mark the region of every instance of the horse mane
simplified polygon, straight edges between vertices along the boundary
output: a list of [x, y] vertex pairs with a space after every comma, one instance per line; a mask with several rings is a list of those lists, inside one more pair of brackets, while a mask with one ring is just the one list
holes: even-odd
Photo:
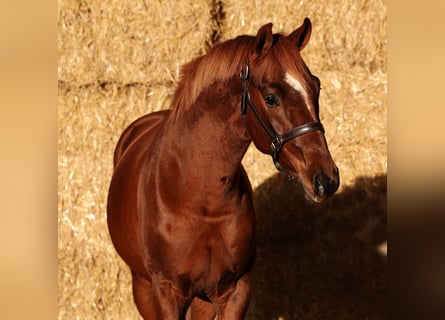
[[201, 92], [212, 84], [218, 81], [224, 81], [229, 79], [240, 72], [242, 67], [247, 61], [253, 49], [255, 37], [243, 35], [220, 44], [211, 49], [206, 55], [201, 56], [182, 66], [179, 81], [173, 97], [172, 111], [177, 114], [189, 109], [196, 101]]
[[[179, 81], [173, 97], [172, 111], [176, 118], [181, 113], [189, 109], [196, 101], [201, 92], [217, 81], [225, 81], [238, 74], [247, 62], [249, 58], [255, 50], [255, 37], [244, 35], [219, 44], [212, 49], [205, 55], [201, 56], [182, 66]], [[263, 67], [265, 67], [274, 60], [278, 62], [286, 70], [294, 71], [295, 74], [304, 74], [309, 72], [301, 58], [295, 44], [288, 40], [280, 34], [274, 34], [274, 44], [272, 48], [274, 59], [269, 59], [264, 62]]]

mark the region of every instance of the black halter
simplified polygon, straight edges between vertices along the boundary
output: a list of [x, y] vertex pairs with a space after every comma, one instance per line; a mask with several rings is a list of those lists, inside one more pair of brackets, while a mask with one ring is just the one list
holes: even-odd
[[273, 162], [276, 168], [281, 172], [288, 174], [288, 171], [279, 164], [279, 155], [285, 143], [295, 138], [314, 131], [319, 131], [324, 133], [324, 128], [320, 122], [310, 122], [294, 128], [281, 135], [277, 134], [266, 125], [255, 106], [251, 101], [248, 89], [249, 79], [249, 67], [247, 64], [245, 70], [240, 71], [240, 77], [244, 82], [241, 109], [241, 115], [244, 116], [247, 112], [247, 106], [249, 106], [261, 126], [269, 138], [270, 142], [271, 154]]

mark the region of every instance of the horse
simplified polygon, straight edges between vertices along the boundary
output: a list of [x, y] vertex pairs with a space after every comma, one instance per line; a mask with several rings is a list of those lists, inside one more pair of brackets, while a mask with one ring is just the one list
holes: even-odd
[[255, 235], [256, 218], [252, 198], [252, 189], [246, 172], [241, 163], [243, 157], [252, 141], [258, 150], [271, 156], [277, 169], [293, 178], [309, 199], [319, 202], [334, 194], [339, 185], [339, 172], [329, 152], [319, 114], [320, 80], [310, 72], [300, 53], [308, 43], [312, 30], [311, 20], [305, 18], [303, 24], [288, 35], [272, 32], [272, 22], [261, 26], [255, 36], [244, 35], [218, 44], [207, 53], [184, 65], [169, 109], [148, 114], [135, 121], [122, 133], [114, 153], [114, 169], [109, 189], [107, 205], [107, 220], [110, 237], [117, 252], [131, 270], [133, 296], [137, 309], [144, 319], [185, 319], [186, 315], [192, 319], [245, 319], [251, 293], [251, 274], [256, 254]]

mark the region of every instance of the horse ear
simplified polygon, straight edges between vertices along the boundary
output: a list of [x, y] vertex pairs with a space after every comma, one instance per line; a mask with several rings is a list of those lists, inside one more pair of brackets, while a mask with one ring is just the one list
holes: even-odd
[[288, 37], [289, 40], [296, 44], [300, 51], [304, 49], [305, 45], [306, 46], [310, 39], [312, 29], [312, 25], [310, 20], [309, 18], [305, 18], [303, 24], [298, 28], [291, 33]]
[[272, 24], [273, 23], [269, 23], [264, 25], [258, 30], [255, 41], [255, 48], [256, 52], [259, 56], [264, 52], [270, 49], [273, 43]]

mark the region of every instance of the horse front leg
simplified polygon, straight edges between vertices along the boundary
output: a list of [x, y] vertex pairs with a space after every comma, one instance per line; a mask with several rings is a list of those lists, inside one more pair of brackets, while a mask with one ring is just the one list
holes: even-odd
[[200, 297], [195, 297], [192, 302], [190, 308], [190, 318], [187, 320], [214, 320], [216, 315], [216, 311], [215, 307], [211, 302], [205, 301], [199, 298]]
[[155, 310], [156, 316], [154, 319], [177, 320], [184, 320], [186, 315], [186, 311], [189, 303], [184, 297], [173, 285], [170, 281], [162, 280], [158, 281], [153, 281], [153, 302]]
[[139, 312], [145, 320], [156, 320], [160, 319], [167, 320], [185, 320], [186, 302], [184, 298], [174, 287], [170, 281], [155, 281], [157, 280], [150, 281], [133, 273], [133, 289], [134, 299]]
[[245, 319], [245, 318], [249, 304], [251, 292], [250, 285], [250, 274], [245, 274], [237, 282], [235, 290], [225, 297], [224, 301], [218, 305], [218, 320], [241, 320]]
[[152, 282], [148, 279], [143, 276], [138, 275], [137, 273], [132, 273], [132, 283], [133, 295], [135, 303], [140, 314], [144, 319], [154, 319], [155, 315], [155, 311], [153, 303], [152, 294]]

